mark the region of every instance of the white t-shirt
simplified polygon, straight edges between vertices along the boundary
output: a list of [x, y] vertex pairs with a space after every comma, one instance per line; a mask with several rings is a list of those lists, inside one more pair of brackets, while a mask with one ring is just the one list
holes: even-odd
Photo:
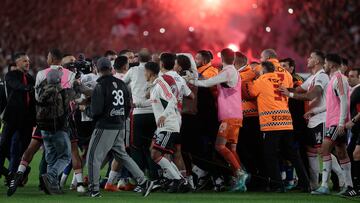
[[309, 91], [316, 86], [319, 86], [322, 90], [321, 96], [313, 99], [312, 101], [309, 101], [309, 110], [318, 109], [324, 109], [321, 112], [316, 114], [309, 119], [308, 126], [309, 128], [313, 128], [322, 123], [325, 123], [326, 119], [326, 92], [327, 86], [329, 82], [329, 76], [325, 73], [326, 72], [322, 69], [315, 73], [316, 74], [310, 76], [301, 86], [302, 89]]
[[[143, 103], [147, 100], [146, 97], [147, 82], [145, 78], [145, 63], [140, 63], [139, 66], [134, 67], [130, 68], [123, 78], [123, 81], [128, 85], [130, 85], [130, 87], [132, 95], [133, 103], [138, 104]], [[134, 108], [133, 114], [142, 114], [153, 113], [151, 106], [147, 106], [145, 107], [140, 107]]]
[[184, 95], [189, 97], [192, 91], [191, 90], [186, 83], [185, 79], [182, 78], [177, 72], [173, 71], [169, 71], [164, 74], [171, 76], [173, 78], [174, 78], [178, 91], [178, 95], [175, 95], [177, 99], [178, 103], [178, 107], [179, 105], [181, 108], [179, 109], [181, 112], [182, 108], [183, 99]]
[[151, 89], [150, 96], [151, 105], [153, 110], [156, 121], [163, 115], [166, 119], [163, 127], [158, 127], [157, 131], [160, 132], [164, 131], [169, 132], [180, 132], [180, 125], [181, 119], [180, 114], [177, 109], [177, 100], [173, 94], [169, 85], [159, 76], [153, 83], [155, 86]]

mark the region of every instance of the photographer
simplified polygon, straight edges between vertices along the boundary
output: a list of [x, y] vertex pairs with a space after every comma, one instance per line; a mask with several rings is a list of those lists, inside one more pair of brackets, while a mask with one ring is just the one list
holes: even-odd
[[[69, 129], [71, 145], [71, 159], [72, 161], [64, 170], [60, 180], [60, 187], [63, 188], [72, 168], [74, 171], [74, 177], [70, 188], [76, 188], [77, 192], [83, 193], [85, 190], [83, 182], [82, 167], [82, 161], [79, 153], [79, 149], [78, 142], [79, 142], [77, 125], [76, 122], [76, 117], [77, 107], [75, 101], [70, 101], [70, 115], [68, 119], [69, 125]], [[77, 71], [83, 68], [80, 64], [84, 64], [84, 63], [76, 61], [75, 57], [71, 55], [65, 55], [62, 60], [63, 67], [71, 71]], [[76, 89], [79, 91], [84, 91], [85, 86], [81, 88], [79, 82], [77, 82]], [[75, 78], [79, 77], [78, 72]], [[85, 62], [85, 67], [87, 63], [89, 63]]]

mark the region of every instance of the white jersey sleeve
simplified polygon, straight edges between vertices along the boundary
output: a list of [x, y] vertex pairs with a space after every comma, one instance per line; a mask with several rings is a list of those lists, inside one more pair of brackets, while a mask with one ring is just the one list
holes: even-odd
[[349, 112], [348, 111], [348, 102], [349, 85], [345, 77], [337, 77], [334, 81], [333, 85], [333, 89], [336, 93], [340, 100], [340, 110], [339, 125], [344, 126], [345, 124], [345, 122]]
[[308, 90], [311, 82], [312, 82], [313, 78], [313, 75], [311, 75], [303, 84], [302, 83], [300, 87], [304, 90]]
[[320, 124], [325, 122], [326, 118], [326, 92], [327, 86], [329, 82], [329, 78], [327, 74], [325, 73], [323, 69], [320, 69], [316, 74], [309, 77], [306, 81], [301, 87], [308, 91], [317, 86], [321, 88], [321, 95], [320, 95], [309, 102], [309, 110], [313, 112], [315, 115], [310, 118], [308, 124], [308, 128], [313, 128]]
[[315, 80], [314, 82], [314, 86], [319, 86], [321, 87], [323, 91], [325, 91], [328, 83], [329, 83], [329, 78], [327, 74], [325, 73], [321, 73], [317, 75], [314, 79]]
[[129, 69], [125, 75], [124, 75], [123, 79], [124, 83], [128, 85], [131, 81], [133, 70], [134, 69]]
[[35, 87], [35, 99], [38, 100], [38, 97], [39, 91], [37, 87], [39, 86], [42, 81], [46, 79], [45, 71], [43, 70], [42, 70], [38, 72], [36, 76]]
[[194, 85], [202, 87], [211, 87], [221, 83], [230, 82], [233, 76], [237, 77], [236, 72], [233, 72], [232, 69], [227, 69], [222, 71], [216, 76], [211, 78], [210, 78], [206, 80], [196, 80], [194, 84]]

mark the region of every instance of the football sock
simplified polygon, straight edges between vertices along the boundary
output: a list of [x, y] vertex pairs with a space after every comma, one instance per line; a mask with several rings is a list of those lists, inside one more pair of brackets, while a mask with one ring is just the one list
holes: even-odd
[[164, 176], [170, 179], [181, 179], [181, 178], [178, 173], [173, 167], [168, 159], [164, 157], [162, 157], [157, 161], [159, 162], [157, 162], [164, 171]]
[[332, 154], [331, 153], [332, 163], [332, 169], [338, 177], [339, 181], [339, 186], [343, 186], [345, 183], [345, 178], [343, 169], [341, 168], [339, 163], [336, 157]]
[[319, 181], [320, 165], [318, 157], [318, 155], [315, 151], [315, 154], [314, 151], [308, 151], [307, 153], [309, 164], [309, 172], [311, 185], [314, 187], [317, 187]]
[[353, 185], [351, 173], [351, 163], [349, 158], [342, 160], [340, 160], [340, 163], [343, 170], [343, 172], [345, 179], [345, 186], [348, 186], [353, 187]]
[[323, 165], [322, 178], [322, 182], [321, 186], [329, 188], [328, 187], [328, 181], [330, 174], [331, 171], [332, 159], [330, 154], [326, 154], [328, 155], [323, 155]]

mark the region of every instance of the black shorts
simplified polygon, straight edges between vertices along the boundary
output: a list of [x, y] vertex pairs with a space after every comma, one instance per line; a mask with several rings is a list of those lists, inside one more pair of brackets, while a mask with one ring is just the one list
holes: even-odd
[[172, 154], [176, 151], [175, 146], [176, 143], [180, 143], [181, 141], [180, 133], [176, 132], [169, 132], [164, 131], [160, 132], [155, 132], [153, 139], [153, 148], [154, 148], [162, 152], [163, 153]]
[[356, 141], [356, 145], [360, 145], [360, 137], [359, 134]]
[[94, 122], [90, 121], [81, 121], [77, 123], [77, 130], [78, 146], [82, 149], [86, 148], [89, 144], [91, 137], [93, 130], [94, 132], [95, 127]]
[[32, 136], [32, 139], [34, 139], [40, 142], [42, 142], [43, 141], [41, 132], [39, 128], [36, 128]]
[[343, 135], [337, 135], [337, 126], [329, 126], [331, 127], [327, 128], [327, 133], [326, 131], [325, 139], [332, 140], [330, 141], [337, 142], [338, 144], [343, 143], [347, 143], [347, 131], [345, 128], [345, 134]]
[[141, 149], [148, 150], [151, 144], [153, 138], [154, 132], [155, 132], [157, 127], [156, 124], [155, 118], [153, 113], [147, 113], [145, 114], [133, 114], [133, 115], [131, 119], [130, 140], [130, 145], [135, 149]]
[[321, 123], [313, 128], [308, 128], [308, 131], [306, 135], [306, 141], [305, 139], [306, 145], [314, 147], [320, 147], [324, 138], [324, 137], [326, 133], [325, 123]]
[[199, 146], [199, 141], [200, 137], [198, 132], [197, 134], [197, 119], [196, 115], [183, 114], [182, 117], [182, 121], [180, 133], [181, 135], [181, 148], [182, 152], [191, 153], [193, 153], [198, 150], [196, 146]]
[[69, 122], [69, 135], [71, 143], [77, 143], [78, 141], [78, 135], [77, 126], [74, 120], [73, 119], [69, 119], [68, 124]]

